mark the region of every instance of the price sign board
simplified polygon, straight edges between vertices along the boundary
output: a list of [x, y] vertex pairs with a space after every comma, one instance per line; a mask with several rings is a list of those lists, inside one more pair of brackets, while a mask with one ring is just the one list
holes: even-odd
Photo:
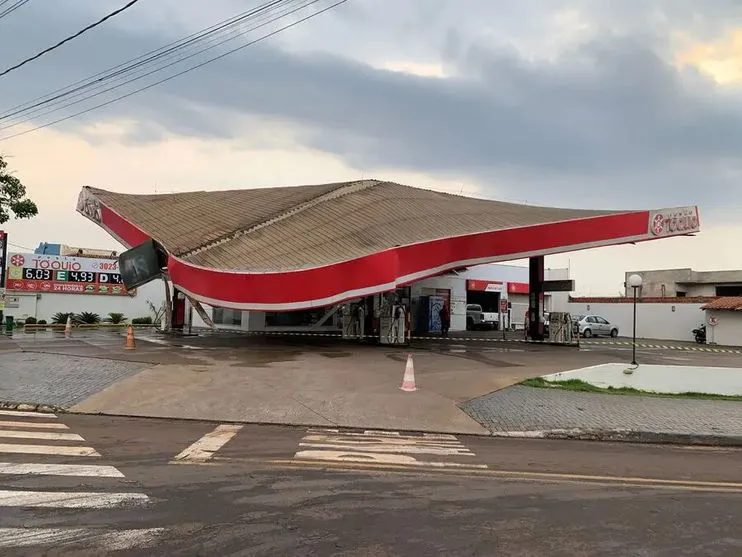
[[118, 261], [114, 259], [105, 259], [21, 253], [7, 253], [8, 272], [6, 280], [7, 290], [34, 292], [105, 295], [130, 295], [135, 292], [128, 292], [123, 284], [118, 268]]

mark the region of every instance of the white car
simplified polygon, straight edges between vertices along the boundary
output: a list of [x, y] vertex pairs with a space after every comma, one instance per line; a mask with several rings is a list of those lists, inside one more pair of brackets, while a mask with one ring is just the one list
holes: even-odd
[[595, 315], [580, 315], [576, 319], [579, 329], [580, 336], [587, 338], [595, 336], [606, 336], [617, 337], [619, 333], [618, 327], [612, 324], [607, 320], [602, 317]]

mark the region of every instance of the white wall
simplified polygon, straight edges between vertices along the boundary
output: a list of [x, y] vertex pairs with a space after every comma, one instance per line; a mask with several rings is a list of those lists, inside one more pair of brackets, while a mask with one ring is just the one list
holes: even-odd
[[730, 346], [742, 346], [742, 315], [734, 311], [705, 310], [707, 318], [715, 317], [719, 323], [713, 327], [707, 326], [707, 342], [712, 342], [716, 344]]
[[[705, 317], [700, 303], [637, 303], [637, 337], [654, 339], [692, 341], [693, 337], [692, 330], [704, 323]], [[578, 303], [569, 303], [569, 313], [573, 315], [588, 314], [601, 316], [618, 327], [620, 336], [632, 336], [633, 304], [624, 302], [612, 302], [590, 303], [580, 302]]]
[[525, 316], [529, 306], [529, 296], [526, 294], [509, 294], [508, 300], [511, 304], [510, 324], [515, 326], [518, 329], [522, 329], [525, 325]]
[[19, 308], [6, 308], [3, 315], [11, 315], [17, 320], [21, 320], [27, 317], [34, 317], [38, 320], [44, 319], [49, 323], [54, 313], [65, 312], [79, 313], [85, 311], [96, 313], [104, 318], [110, 313], [123, 313], [128, 318], [152, 316], [147, 301], [151, 301], [156, 307], [160, 307], [165, 298], [163, 282], [158, 280], [147, 284], [137, 289], [137, 293], [134, 297], [124, 296], [72, 294], [36, 293], [19, 293], [8, 292], [8, 296], [19, 296]]

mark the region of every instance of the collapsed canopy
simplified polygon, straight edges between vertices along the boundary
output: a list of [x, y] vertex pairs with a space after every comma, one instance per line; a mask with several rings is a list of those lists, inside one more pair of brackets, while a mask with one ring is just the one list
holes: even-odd
[[464, 197], [375, 180], [320, 185], [152, 195], [123, 194], [85, 187], [79, 197], [78, 210], [130, 247], [152, 238], [168, 252], [168, 272], [173, 283], [197, 300], [213, 305], [243, 309], [286, 310], [327, 305], [354, 297], [391, 290], [397, 286], [460, 267], [691, 233], [699, 230], [697, 207], [630, 211], [594, 211], [540, 207]]

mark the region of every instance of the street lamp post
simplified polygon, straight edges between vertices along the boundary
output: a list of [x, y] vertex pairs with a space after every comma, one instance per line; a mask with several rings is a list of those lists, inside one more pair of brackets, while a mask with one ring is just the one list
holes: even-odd
[[632, 347], [632, 360], [631, 365], [638, 366], [636, 359], [636, 332], [637, 310], [637, 291], [642, 285], [643, 280], [641, 276], [637, 274], [632, 274], [629, 278], [628, 282], [630, 287], [633, 289], [633, 324]]

